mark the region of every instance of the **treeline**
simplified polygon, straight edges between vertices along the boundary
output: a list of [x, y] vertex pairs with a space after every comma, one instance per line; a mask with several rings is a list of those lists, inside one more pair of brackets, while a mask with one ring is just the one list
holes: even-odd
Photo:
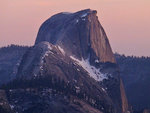
[[140, 56], [142, 57], [136, 56], [125, 56], [123, 53], [122, 55], [117, 53], [115, 53], [115, 56], [118, 63], [120, 66], [120, 63], [124, 62], [122, 63], [128, 63], [132, 64], [135, 63], [136, 64], [137, 63], [141, 65], [145, 65], [149, 66], [150, 64], [149, 65], [150, 61], [150, 57], [146, 56]]
[[25, 46], [21, 45], [23, 46], [17, 45], [16, 45], [13, 44], [9, 45], [5, 47], [1, 47], [0, 50], [0, 54], [3, 55], [4, 55], [9, 52], [10, 56], [12, 52], [18, 52], [20, 54], [28, 49], [30, 46]]
[[128, 56], [117, 54], [115, 54], [116, 59], [118, 64], [120, 68], [121, 76], [123, 79], [125, 85], [128, 85], [128, 83], [132, 82], [130, 83], [134, 82], [129, 79], [134, 79], [135, 81], [146, 77], [150, 76], [150, 57], [146, 57], [142, 56], [143, 57], [132, 56]]
[[117, 54], [115, 54], [116, 59], [120, 69], [120, 73], [121, 77], [123, 80], [125, 87], [125, 88], [129, 103], [133, 106], [133, 109], [137, 111], [141, 111], [146, 108], [149, 109], [150, 109], [150, 89], [150, 57], [146, 57], [142, 56], [143, 57], [132, 56], [128, 56]]
[[22, 57], [29, 47], [27, 46], [11, 45], [10, 45], [6, 47], [1, 47], [0, 50], [0, 84], [1, 84], [5, 83], [9, 81], [15, 77], [17, 71], [17, 67], [18, 67], [20, 62], [21, 62]]
[[73, 83], [62, 80], [56, 76], [48, 75], [50, 76], [40, 76], [29, 80], [25, 79], [16, 79], [8, 83], [1, 86], [1, 89], [7, 90], [12, 89], [21, 89], [34, 88], [41, 89], [46, 88], [50, 88], [52, 89], [52, 93], [60, 94], [64, 94], [65, 96], [70, 97], [71, 95], [76, 96], [76, 97], [85, 101], [95, 108], [96, 108], [106, 113], [109, 113], [113, 111], [113, 107], [109, 105], [106, 105], [104, 101], [101, 100], [97, 97], [95, 97], [91, 95], [82, 89], [82, 90], [78, 87], [76, 87]]
[[5, 50], [3, 51], [10, 49], [22, 49], [29, 48], [31, 46], [22, 45], [18, 45], [12, 44], [4, 47], [0, 47], [0, 51]]

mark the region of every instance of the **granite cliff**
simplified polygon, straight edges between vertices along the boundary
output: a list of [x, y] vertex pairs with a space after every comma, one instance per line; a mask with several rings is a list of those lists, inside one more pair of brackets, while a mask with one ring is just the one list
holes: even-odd
[[104, 30], [99, 21], [96, 15], [97, 11], [88, 9], [73, 13], [60, 13], [55, 15], [51, 17], [43, 23], [39, 30], [34, 46], [30, 47], [24, 55], [19, 66], [16, 78], [11, 82], [3, 86], [6, 90], [7, 88], [8, 101], [13, 107], [13, 111], [20, 113], [28, 113], [26, 112], [35, 113], [79, 113], [130, 113], [128, 103], [121, 78], [120, 78], [118, 65], [117, 65], [111, 48], [108, 39]]
[[38, 33], [35, 43], [36, 44], [43, 41], [47, 41], [53, 44], [56, 44], [63, 48], [66, 53], [70, 55], [74, 54], [77, 58], [81, 59], [82, 57], [85, 59], [89, 57], [92, 64], [95, 60], [99, 60], [101, 62], [110, 62], [114, 63], [115, 59], [109, 43], [108, 39], [104, 30], [99, 21], [97, 15], [96, 17], [97, 11], [95, 10], [86, 9], [88, 10], [84, 10], [74, 13], [60, 13], [53, 16], [43, 23]]

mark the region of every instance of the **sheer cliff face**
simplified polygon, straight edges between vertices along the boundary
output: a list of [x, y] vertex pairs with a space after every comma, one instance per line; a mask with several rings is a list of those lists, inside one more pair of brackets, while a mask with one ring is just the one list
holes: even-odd
[[53, 44], [57, 44], [61, 46], [69, 55], [73, 55], [81, 60], [82, 56], [85, 60], [86, 59], [90, 57], [90, 62], [95, 62], [93, 61], [98, 60], [101, 62], [108, 62], [115, 63], [115, 60], [108, 40], [103, 28], [98, 20], [98, 18], [96, 15], [97, 11], [88, 9], [86, 10], [81, 11], [74, 13], [60, 13], [53, 16], [43, 23], [38, 33], [37, 38], [35, 44], [39, 43], [42, 41], [47, 41]]
[[125, 92], [123, 83], [121, 79], [120, 80], [120, 87], [121, 95], [122, 105], [122, 109], [123, 113], [126, 113], [127, 110], [129, 110], [129, 107], [127, 99]]
[[94, 14], [93, 12], [88, 16], [88, 20], [89, 24], [88, 22], [89, 26], [88, 24], [90, 34], [89, 37], [90, 37], [91, 49], [98, 57], [101, 62], [110, 62], [114, 63], [115, 61], [110, 45], [106, 35], [103, 28], [100, 23], [99, 24], [98, 17], [96, 15], [96, 11]]

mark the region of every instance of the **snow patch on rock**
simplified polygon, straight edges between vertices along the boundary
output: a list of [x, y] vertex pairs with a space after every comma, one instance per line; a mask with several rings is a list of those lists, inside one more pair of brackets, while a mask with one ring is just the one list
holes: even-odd
[[65, 54], [65, 52], [59, 45], [58, 48], [61, 52], [64, 56]]
[[87, 16], [87, 13], [86, 13], [82, 15], [81, 14], [81, 18], [83, 18]]
[[76, 22], [77, 23], [80, 21], [77, 19]]
[[87, 19], [84, 18], [81, 20], [85, 21]]
[[37, 68], [33, 74], [34, 78], [35, 77], [37, 76], [39, 71], [37, 70], [39, 69], [42, 75], [43, 67], [43, 65], [45, 57], [49, 56], [49, 54], [54, 54], [52, 50], [53, 50], [53, 49], [52, 45], [48, 42], [43, 42], [43, 45], [41, 45], [42, 47], [42, 51], [40, 59], [40, 63], [39, 63]]
[[100, 61], [99, 60], [95, 60], [95, 63], [99, 63]]
[[55, 54], [52, 52], [52, 48], [50, 44], [46, 44], [47, 48], [46, 46], [46, 50], [42, 50], [44, 51], [42, 56], [41, 59], [41, 63], [43, 63], [44, 58], [50, 54]]
[[52, 46], [51, 48], [50, 44], [47, 45], [48, 50], [52, 50]]
[[10, 108], [13, 109], [14, 109], [14, 106], [10, 104]]
[[100, 69], [98, 69], [95, 67], [90, 65], [89, 60], [90, 59], [85, 59], [85, 61], [82, 57], [82, 60], [79, 60], [72, 56], [69, 57], [78, 63], [77, 64], [81, 66], [88, 72], [89, 76], [93, 78], [97, 81], [103, 81], [104, 79], [108, 79], [107, 74], [104, 74], [100, 72]]
[[36, 77], [38, 75], [34, 73], [33, 76]]

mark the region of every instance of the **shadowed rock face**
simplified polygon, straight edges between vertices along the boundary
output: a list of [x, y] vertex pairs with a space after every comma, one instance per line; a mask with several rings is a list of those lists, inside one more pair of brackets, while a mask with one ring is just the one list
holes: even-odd
[[99, 60], [101, 62], [108, 62], [115, 63], [115, 59], [112, 52], [109, 42], [103, 28], [98, 20], [98, 18], [96, 15], [97, 11], [88, 9], [87, 10], [83, 10], [75, 13], [60, 13], [53, 16], [43, 23], [39, 31], [36, 39], [35, 44], [39, 43], [43, 41], [47, 41], [53, 44], [57, 44], [61, 46], [69, 55], [73, 55], [80, 59], [83, 57], [85, 59], [89, 57], [90, 57], [90, 61], [91, 63], [95, 61], [95, 60]]

